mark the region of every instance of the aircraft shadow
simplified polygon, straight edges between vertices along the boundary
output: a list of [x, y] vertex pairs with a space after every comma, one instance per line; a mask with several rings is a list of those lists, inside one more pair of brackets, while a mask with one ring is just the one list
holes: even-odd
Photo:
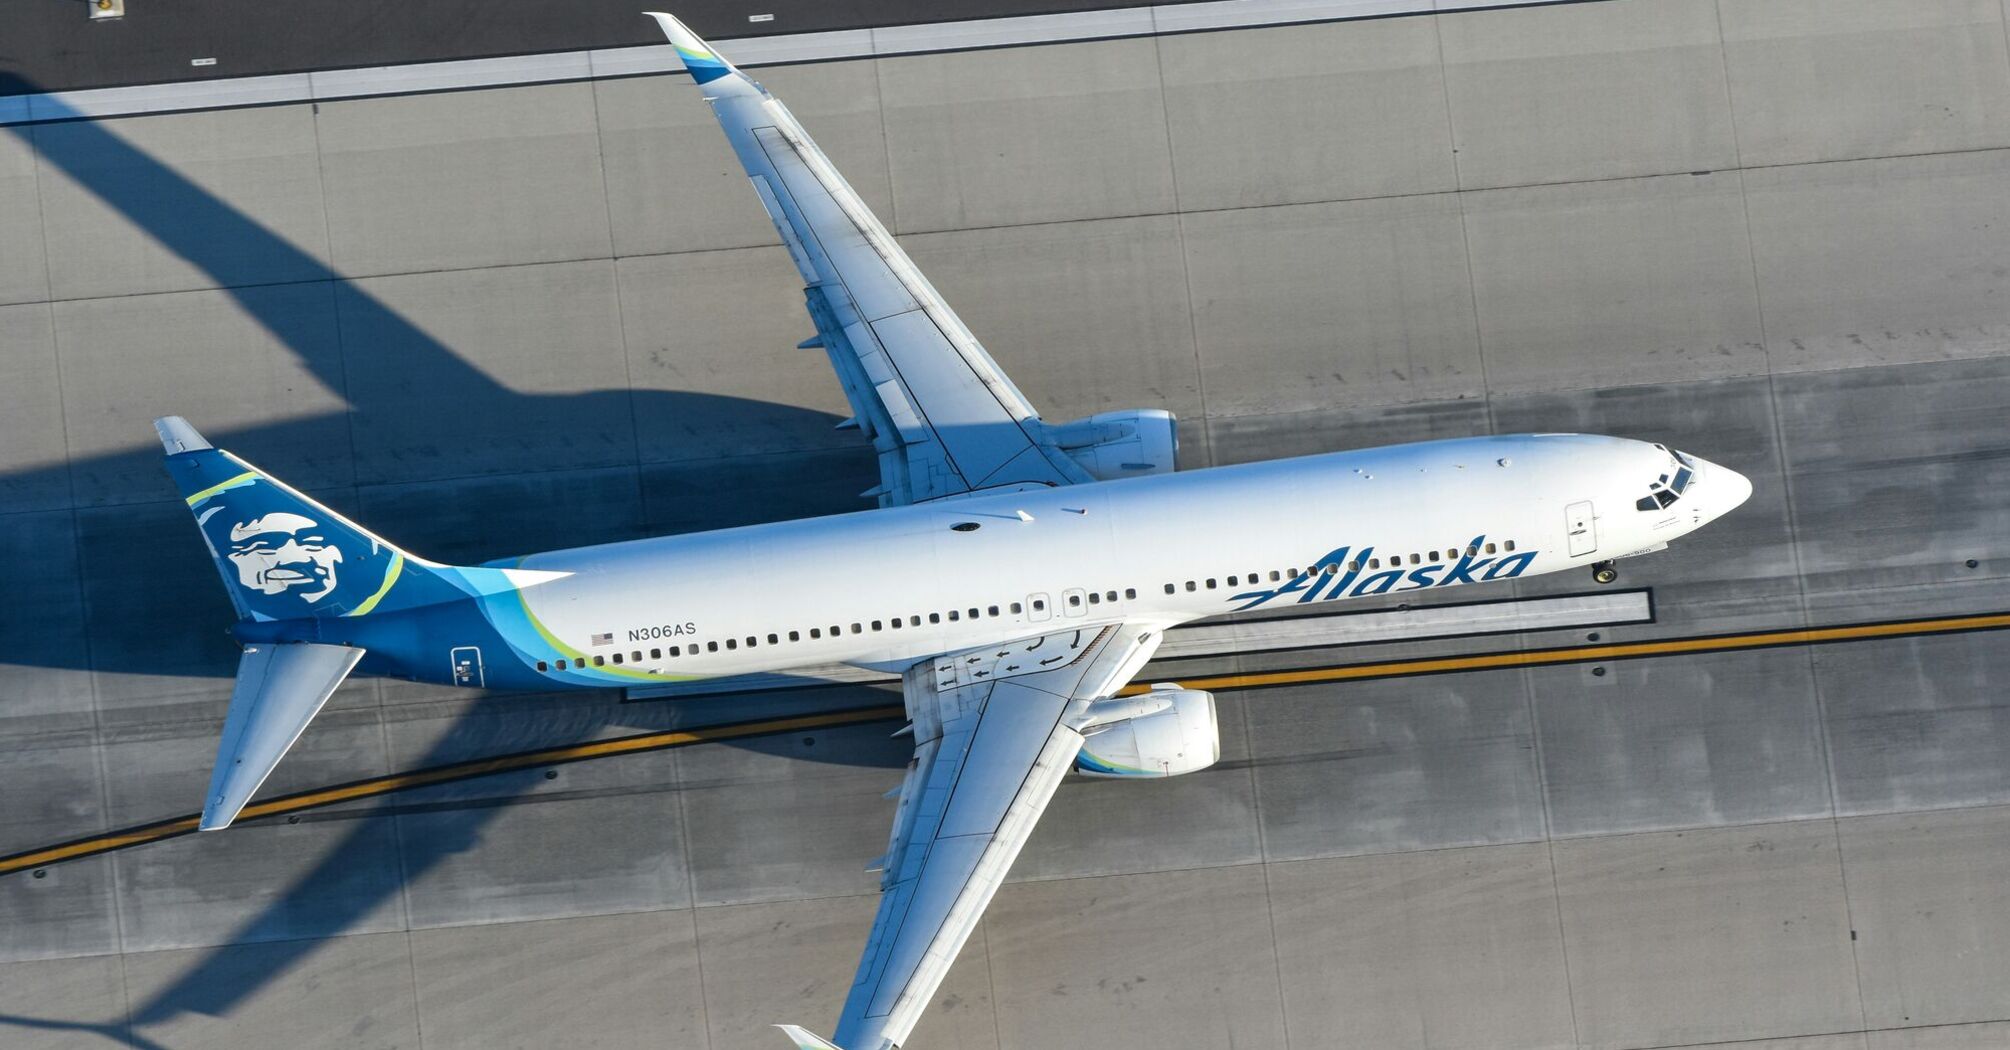
[[[41, 165], [60, 170], [205, 275], [331, 390], [350, 391], [348, 409], [205, 434], [377, 530], [429, 558], [465, 564], [537, 550], [864, 509], [858, 493], [876, 480], [872, 451], [861, 442], [744, 459], [606, 465], [532, 472], [499, 470], [540, 442], [563, 442], [568, 420], [669, 419], [696, 430], [716, 421], [796, 435], [827, 431], [837, 418], [792, 406], [688, 392], [612, 390], [546, 395], [510, 391], [433, 336], [310, 255], [97, 122], [75, 121], [40, 136], [28, 125], [4, 129], [34, 146]], [[9, 622], [1, 631], [9, 664], [188, 679], [210, 705], [235, 672], [236, 648], [220, 631], [234, 616], [197, 536], [160, 466], [161, 452], [144, 420], [136, 420], [132, 444], [107, 453], [0, 475], [0, 506], [76, 491], [118, 492], [114, 506], [79, 500], [52, 530], [75, 530], [86, 608], [83, 643]], [[128, 1017], [99, 1023], [0, 1014], [0, 1027], [93, 1033], [143, 1049], [161, 1046], [139, 1030], [189, 1012], [223, 1017], [450, 857], [475, 848], [502, 807], [543, 781], [535, 769], [428, 790], [424, 834], [397, 835], [398, 801], [345, 819], [350, 827], [312, 868], [164, 989], [131, 1006]], [[473, 404], [487, 421], [536, 421], [523, 446], [455, 454], [421, 447], [423, 478], [408, 484], [314, 486], [313, 477], [330, 472], [312, 456], [332, 432], [366, 428], [410, 403], [374, 404], [341, 376], [325, 313], [299, 311], [297, 297], [268, 294], [268, 273], [286, 273], [288, 283], [325, 283], [337, 298], [343, 322], [399, 347], [399, 367], [442, 393], [442, 412]], [[533, 746], [606, 736], [611, 729], [647, 731], [844, 703], [841, 693], [803, 700], [784, 694], [708, 701], [619, 704], [608, 696], [502, 697], [469, 707], [412, 766], [423, 767]], [[821, 762], [878, 766], [905, 763], [905, 748], [873, 742], [874, 731], [857, 744], [794, 752]], [[358, 858], [374, 858], [393, 869], [386, 878], [357, 879]], [[34, 93], [35, 85], [0, 72], [0, 94]], [[39, 585], [75, 594], [76, 576], [60, 570]], [[852, 706], [886, 702], [886, 694], [852, 692]], [[741, 747], [785, 746], [758, 738]]]

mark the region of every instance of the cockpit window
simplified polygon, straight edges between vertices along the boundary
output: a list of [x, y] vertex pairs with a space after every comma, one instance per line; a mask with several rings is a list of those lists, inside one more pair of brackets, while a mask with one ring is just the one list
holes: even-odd
[[1678, 459], [1680, 464], [1674, 472], [1672, 482], [1669, 473], [1661, 473], [1657, 479], [1648, 483], [1649, 495], [1636, 500], [1636, 508], [1643, 512], [1656, 512], [1677, 502], [1694, 476], [1694, 461], [1683, 453], [1662, 448]]

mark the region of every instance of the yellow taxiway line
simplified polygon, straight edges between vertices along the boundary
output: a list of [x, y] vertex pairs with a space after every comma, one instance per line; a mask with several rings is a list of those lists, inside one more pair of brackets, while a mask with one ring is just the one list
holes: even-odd
[[[2010, 612], [1971, 616], [1670, 639], [1629, 643], [1497, 652], [1460, 656], [1179, 679], [1184, 687], [1205, 690], [1227, 690], [1313, 683], [1414, 676], [1440, 673], [1541, 666], [1700, 653], [1712, 653], [1791, 646], [1956, 633], [2010, 628]], [[1149, 685], [1131, 685], [1121, 695], [1135, 695], [1148, 691]]]
[[[1206, 690], [1229, 690], [1643, 658], [2010, 629], [2010, 613], [1991, 614], [1514, 651], [1200, 677], [1178, 677], [1184, 687]], [[281, 796], [245, 806], [239, 820], [293, 813], [482, 775], [780, 733], [855, 725], [905, 717], [900, 704], [690, 729], [647, 733], [580, 744], [559, 746], [439, 766]], [[199, 816], [189, 815], [1, 857], [0, 876], [194, 833]], [[1123, 691], [1126, 696], [1143, 692], [1149, 687], [1135, 684]]]
[[[251, 803], [240, 812], [239, 821], [285, 814], [478, 776], [719, 741], [893, 719], [905, 715], [899, 704], [683, 730], [656, 732], [555, 747], [432, 767], [287, 795]], [[0, 876], [196, 832], [200, 815], [193, 814], [0, 858]]]

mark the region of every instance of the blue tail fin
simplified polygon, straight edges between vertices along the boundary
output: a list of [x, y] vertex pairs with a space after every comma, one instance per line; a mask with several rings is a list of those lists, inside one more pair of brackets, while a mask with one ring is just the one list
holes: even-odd
[[195, 517], [240, 617], [258, 620], [359, 616], [451, 599], [467, 592], [448, 579], [468, 572], [424, 561], [411, 555], [224, 450], [215, 449], [181, 417], [165, 417], [155, 424], [167, 453], [167, 467]]

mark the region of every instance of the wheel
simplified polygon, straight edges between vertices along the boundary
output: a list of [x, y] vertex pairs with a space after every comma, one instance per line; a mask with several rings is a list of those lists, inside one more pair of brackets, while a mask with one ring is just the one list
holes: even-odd
[[1602, 585], [1610, 584], [1616, 581], [1618, 577], [1617, 569], [1611, 561], [1605, 561], [1592, 564], [1592, 573], [1595, 582]]

